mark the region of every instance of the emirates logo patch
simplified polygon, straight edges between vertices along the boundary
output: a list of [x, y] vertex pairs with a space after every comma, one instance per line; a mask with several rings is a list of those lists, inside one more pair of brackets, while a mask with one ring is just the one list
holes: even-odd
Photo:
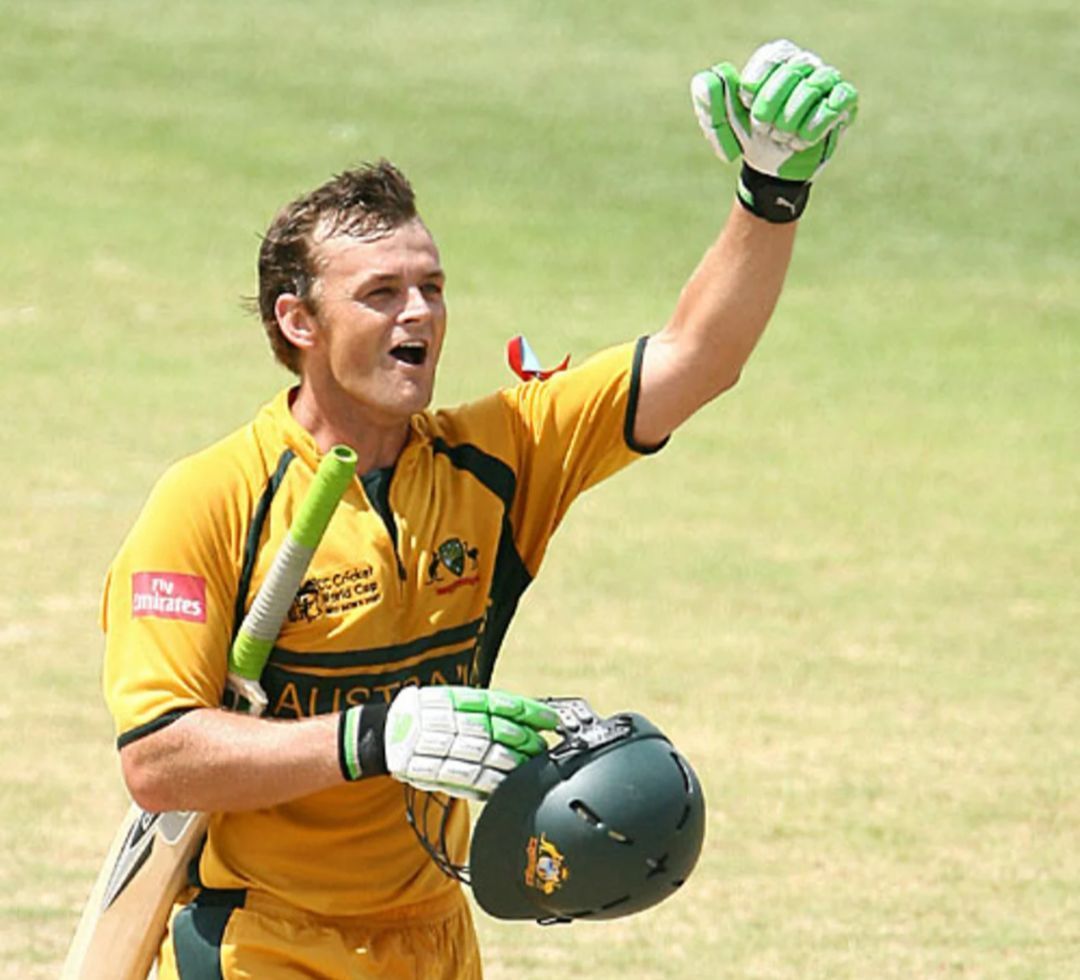
[[204, 577], [187, 574], [164, 572], [137, 572], [132, 574], [132, 617], [170, 619], [196, 623], [206, 623], [206, 585]]

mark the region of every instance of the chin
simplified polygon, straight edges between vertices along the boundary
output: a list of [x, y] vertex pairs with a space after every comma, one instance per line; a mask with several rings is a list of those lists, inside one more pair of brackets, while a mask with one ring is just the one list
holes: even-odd
[[429, 407], [433, 399], [434, 379], [410, 379], [396, 378], [392, 384], [370, 385], [356, 385], [349, 390], [349, 394], [354, 403], [372, 418], [381, 420], [379, 424], [407, 424], [413, 415]]
[[402, 394], [397, 406], [403, 416], [410, 417], [414, 414], [428, 408], [433, 400], [433, 386], [428, 385], [421, 388]]

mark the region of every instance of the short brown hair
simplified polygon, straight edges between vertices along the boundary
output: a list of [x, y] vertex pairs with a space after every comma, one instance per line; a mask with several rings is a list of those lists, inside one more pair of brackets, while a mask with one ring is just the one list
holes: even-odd
[[405, 175], [386, 159], [365, 164], [337, 175], [318, 188], [290, 203], [278, 212], [262, 240], [258, 258], [258, 310], [276, 359], [294, 373], [299, 373], [299, 351], [281, 332], [275, 313], [276, 299], [284, 293], [293, 293], [314, 311], [315, 305], [314, 286], [318, 276], [314, 251], [316, 232], [322, 238], [341, 233], [363, 238], [381, 236], [417, 217], [414, 192]]

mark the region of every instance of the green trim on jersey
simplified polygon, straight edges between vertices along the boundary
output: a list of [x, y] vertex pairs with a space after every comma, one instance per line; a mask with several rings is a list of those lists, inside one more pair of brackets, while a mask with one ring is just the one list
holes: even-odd
[[170, 711], [145, 724], [122, 733], [116, 740], [117, 748], [120, 749], [148, 735], [167, 727], [191, 711], [197, 709], [191, 708]]
[[259, 550], [263, 528], [273, 500], [284, 479], [286, 471], [295, 457], [295, 453], [290, 449], [285, 449], [282, 453], [255, 510], [246, 536], [243, 563], [234, 608], [233, 640], [236, 636], [244, 619], [252, 575]]
[[504, 511], [493, 577], [488, 596], [488, 610], [482, 635], [477, 648], [473, 675], [469, 682], [485, 687], [489, 686], [498, 654], [521, 597], [531, 583], [532, 578], [516, 548], [509, 513], [517, 488], [517, 479], [512, 469], [500, 460], [471, 444], [449, 446], [441, 437], [432, 441], [435, 451], [446, 456], [455, 467], [469, 472], [502, 501]]
[[649, 339], [647, 335], [640, 337], [635, 346], [631, 371], [630, 389], [624, 423], [623, 436], [627, 446], [636, 453], [643, 455], [655, 454], [665, 447], [670, 438], [668, 437], [655, 446], [643, 446], [634, 439], [633, 432], [640, 395], [641, 377], [645, 351]]
[[178, 973], [186, 980], [221, 980], [223, 973], [221, 962], [221, 948], [229, 918], [236, 909], [243, 907], [246, 899], [246, 889], [219, 890], [206, 888], [177, 913], [173, 924], [174, 944]]
[[404, 579], [407, 573], [401, 560], [399, 549], [397, 522], [389, 501], [390, 488], [395, 469], [393, 465], [369, 471], [361, 476], [361, 483], [370, 504], [382, 519], [392, 544], [399, 576]]
[[490, 684], [496, 660], [521, 597], [532, 582], [532, 578], [514, 545], [512, 529], [508, 519], [504, 519], [496, 558], [495, 569], [489, 596], [489, 610], [484, 631], [477, 649], [475, 684], [485, 687]]
[[413, 658], [435, 648], [460, 644], [472, 639], [480, 634], [483, 620], [479, 619], [403, 643], [343, 652], [296, 652], [277, 647], [272, 651], [271, 660], [277, 667], [294, 667], [341, 668], [345, 669], [390, 664]]

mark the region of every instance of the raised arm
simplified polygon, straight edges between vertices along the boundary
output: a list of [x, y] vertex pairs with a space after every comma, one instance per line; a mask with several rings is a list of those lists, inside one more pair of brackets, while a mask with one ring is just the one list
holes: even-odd
[[646, 347], [633, 437], [641, 445], [657, 445], [694, 412], [735, 383], [770, 318], [781, 291], [790, 260], [797, 221], [807, 203], [811, 182], [832, 156], [841, 131], [854, 120], [857, 109], [857, 91], [815, 55], [781, 39], [756, 50], [741, 74], [727, 62], [695, 75], [692, 85], [694, 106], [703, 132], [717, 154], [730, 161], [743, 160], [736, 201], [723, 229], [683, 289], [671, 319]]

